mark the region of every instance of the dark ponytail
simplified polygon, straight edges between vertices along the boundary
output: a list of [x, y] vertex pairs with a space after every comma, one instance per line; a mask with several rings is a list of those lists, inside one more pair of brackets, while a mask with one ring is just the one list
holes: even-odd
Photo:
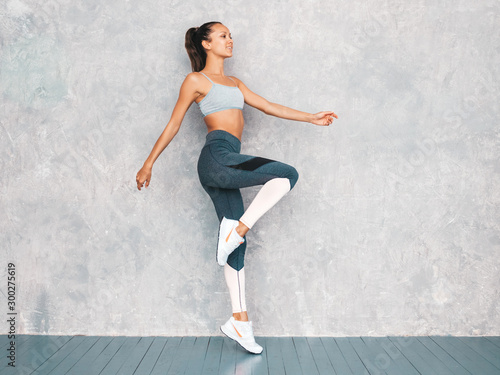
[[211, 41], [210, 36], [212, 26], [216, 24], [220, 24], [220, 22], [213, 21], [206, 23], [199, 27], [195, 27], [191, 28], [186, 32], [185, 41], [185, 47], [191, 62], [192, 70], [195, 72], [199, 72], [205, 67], [207, 55], [202, 43], [203, 40]]

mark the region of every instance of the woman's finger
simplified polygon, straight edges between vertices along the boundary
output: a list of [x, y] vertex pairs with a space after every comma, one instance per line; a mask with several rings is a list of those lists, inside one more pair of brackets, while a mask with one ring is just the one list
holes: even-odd
[[143, 187], [143, 182], [140, 181], [140, 179], [139, 175], [136, 175], [136, 182], [138, 190], [141, 190], [142, 185]]

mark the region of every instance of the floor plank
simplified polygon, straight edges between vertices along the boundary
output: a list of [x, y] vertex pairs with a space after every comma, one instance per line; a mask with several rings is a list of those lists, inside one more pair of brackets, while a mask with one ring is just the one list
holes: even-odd
[[219, 374], [236, 374], [236, 353], [239, 348], [237, 343], [232, 340], [228, 339], [224, 339], [223, 344], [220, 360], [220, 367]]
[[485, 338], [486, 339], [496, 345], [496, 346], [500, 348], [500, 336], [497, 337], [487, 336], [483, 338]]
[[267, 338], [257, 338], [256, 340], [263, 348], [263, 352], [259, 355], [248, 353], [240, 348], [241, 355], [237, 355], [237, 360], [242, 361], [249, 364], [247, 366], [251, 371], [251, 375], [275, 375], [273, 374], [269, 374], [268, 367], [267, 363], [268, 363], [266, 348], [267, 342]]
[[52, 374], [66, 374], [94, 345], [99, 339], [98, 337], [84, 337], [83, 342], [79, 345], [67, 356], [52, 370], [47, 373]]
[[369, 373], [349, 340], [346, 336], [345, 338], [335, 338], [335, 342], [336, 342], [352, 373], [353, 374], [362, 374]]
[[295, 337], [291, 340], [293, 340], [297, 354], [300, 366], [303, 374], [314, 375], [319, 375], [315, 360], [310, 348], [306, 337]]
[[497, 375], [500, 373], [500, 369], [499, 369], [489, 362], [486, 359], [463, 343], [459, 338], [441, 337], [435, 337], [434, 340], [447, 351], [460, 363], [469, 371], [474, 374]]
[[82, 374], [83, 375], [88, 373], [89, 368], [89, 364], [94, 362], [97, 358], [110, 343], [114, 339], [111, 337], [100, 337], [96, 343], [80, 358], [70, 370], [72, 375], [78, 375]]
[[372, 342], [377, 347], [375, 361], [388, 375], [398, 375], [402, 374], [409, 375], [419, 375], [419, 372], [415, 368], [392, 342], [388, 337], [378, 338], [369, 338], [362, 338], [369, 346]]
[[319, 337], [308, 337], [307, 340], [313, 356], [313, 359], [316, 364], [319, 375], [328, 375], [337, 374], [333, 367], [326, 352], [325, 348]]
[[[39, 335], [30, 336], [26, 335], [22, 337], [18, 336], [17, 335], [14, 344], [14, 351], [16, 359], [16, 362], [21, 363], [26, 366], [31, 362], [33, 356], [26, 355], [33, 346], [34, 346], [37, 341], [43, 341], [47, 342], [51, 339], [46, 336], [37, 336]], [[8, 356], [0, 356], [0, 369], [6, 367], [11, 360], [6, 357]], [[2, 349], [2, 353], [7, 353], [7, 346], [3, 351]], [[6, 335], [1, 337], [7, 337]], [[57, 351], [59, 347], [57, 347], [56, 350]]]
[[343, 354], [337, 344], [334, 338], [326, 337], [322, 337], [321, 340], [326, 352], [335, 371], [338, 374], [352, 375], [353, 374]]
[[289, 338], [279, 337], [279, 343], [280, 347], [286, 374], [302, 374], [300, 365], [293, 341]]
[[[411, 337], [390, 337], [390, 339], [395, 346], [400, 350], [407, 359], [421, 374], [436, 375], [441, 375], [434, 370], [431, 365], [429, 365], [426, 358], [426, 353], [423, 357], [418, 354], [423, 350], [418, 350], [417, 346]], [[444, 371], [448, 371], [447, 367]]]
[[145, 374], [149, 375], [152, 371], [165, 345], [169, 338], [163, 337], [155, 337], [153, 342], [144, 356], [136, 370], [135, 370], [134, 374], [140, 375]]
[[190, 354], [193, 348], [196, 337], [182, 337], [178, 347], [176, 348], [174, 357], [169, 368], [165, 367], [165, 368], [160, 369], [160, 374], [164, 374], [168, 371], [169, 374], [183, 374], [187, 365], [190, 360]]
[[24, 335], [12, 335], [15, 337], [9, 338], [9, 335], [1, 335], [0, 338], [0, 349], [3, 350], [8, 346], [10, 346], [11, 341], [14, 342], [15, 346], [17, 346], [22, 342], [29, 339], [30, 336]]
[[144, 357], [149, 349], [154, 340], [154, 337], [145, 337], [141, 338], [130, 354], [126, 357], [125, 361], [119, 370], [119, 375], [133, 375], [136, 371]]
[[198, 374], [202, 374], [204, 363], [206, 358], [209, 341], [210, 337], [200, 337], [195, 339], [191, 354], [191, 358], [185, 371], [185, 374], [194, 375]]
[[[18, 365], [23, 367], [23, 372], [28, 372], [28, 367], [32, 371], [37, 368], [47, 360], [51, 356], [55, 353], [67, 342], [73, 338], [72, 336], [55, 336], [35, 335], [31, 336], [27, 335], [16, 342], [16, 360]], [[8, 360], [7, 356], [0, 356], [0, 369], [7, 365]]]
[[[24, 335], [16, 344], [16, 372], [24, 374], [30, 374], [44, 363], [66, 343], [72, 339], [72, 336], [66, 336]], [[0, 358], [0, 369], [7, 365], [7, 358]]]
[[285, 370], [279, 342], [279, 339], [275, 337], [266, 337], [265, 349], [267, 357], [268, 373], [274, 375], [285, 375]]
[[87, 338], [83, 336], [77, 336], [72, 338], [63, 346], [59, 350], [49, 357], [50, 360], [46, 361], [35, 370], [32, 374], [35, 375], [44, 375], [51, 374], [54, 369], [69, 355], [81, 344], [87, 340]]
[[91, 364], [89, 374], [100, 374], [102, 370], [106, 367], [113, 357], [118, 351], [125, 342], [127, 338], [123, 337], [113, 337], [110, 343], [106, 346], [103, 349], [94, 360]]
[[415, 352], [431, 367], [433, 371], [440, 375], [454, 375], [442, 361], [431, 351], [418, 340], [418, 338], [412, 337], [408, 338], [404, 338], [407, 339], [411, 346], [411, 350]]
[[355, 337], [353, 338], [349, 338], [349, 341], [355, 350], [363, 364], [369, 374], [374, 375], [382, 375], [387, 374], [381, 366], [375, 363], [376, 354], [372, 348], [365, 343], [361, 337]]
[[[236, 352], [236, 363], [235, 374], [242, 375], [250, 375], [254, 374], [263, 375], [268, 375], [267, 366], [267, 357], [265, 351], [260, 355], [249, 353], [244, 350], [238, 346]], [[257, 340], [262, 344], [263, 344], [262, 340]]]
[[206, 359], [204, 362], [203, 370], [203, 374], [210, 375], [219, 373], [220, 361], [224, 339], [223, 337], [218, 336], [216, 337], [211, 337], [208, 345]]
[[430, 337], [418, 337], [419, 341], [438, 357], [447, 367], [454, 375], [467, 375], [471, 373], [465, 369], [460, 363], [447, 352], [433, 341]]
[[499, 348], [486, 339], [481, 337], [471, 337], [463, 338], [458, 337], [462, 342], [470, 348], [474, 350], [492, 364], [500, 370], [500, 348]]
[[140, 337], [128, 337], [121, 346], [115, 353], [111, 359], [104, 368], [99, 375], [113, 375], [118, 374], [121, 368], [127, 360], [132, 354], [137, 345], [141, 339]]
[[[8, 335], [2, 335], [0, 338], [0, 349], [2, 349], [7, 346], [10, 342], [11, 341], [8, 337]], [[11, 340], [14, 341], [16, 340]]]
[[[19, 335], [16, 344], [16, 368], [12, 374], [50, 375], [81, 375], [85, 374], [114, 375], [166, 375], [170, 374], [205, 375], [301, 375], [361, 374], [378, 375], [425, 375], [500, 374], [500, 337], [441, 337], [437, 336], [401, 337], [259, 337], [255, 340], [265, 348], [261, 355], [250, 354], [233, 341], [224, 336], [205, 337], [108, 337]], [[0, 372], [9, 374], [5, 355]], [[6, 342], [6, 336], [2, 335], [0, 342]]]
[[176, 355], [182, 339], [181, 337], [169, 337], [152, 370], [150, 375], [163, 375], [168, 374], [168, 370], [170, 367]]

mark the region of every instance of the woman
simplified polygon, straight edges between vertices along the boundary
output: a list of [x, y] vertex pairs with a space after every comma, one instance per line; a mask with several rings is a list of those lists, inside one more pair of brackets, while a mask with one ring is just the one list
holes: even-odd
[[[307, 122], [322, 126], [330, 125], [336, 115], [330, 111], [313, 114], [302, 112], [270, 102], [249, 90], [238, 78], [224, 75], [224, 60], [233, 55], [233, 42], [229, 29], [219, 22], [208, 22], [197, 28], [190, 28], [186, 34], [185, 44], [191, 63], [193, 72], [188, 74], [181, 87], [178, 100], [173, 110], [171, 118], [136, 177], [138, 190], [150, 184], [153, 164], [177, 133], [187, 110], [194, 101], [199, 105], [208, 129], [208, 134], [198, 162], [198, 173], [201, 184], [212, 200], [220, 222], [216, 258], [219, 265], [223, 266], [234, 315], [221, 328], [222, 332], [252, 353], [260, 354], [263, 348], [255, 342], [251, 323], [248, 319], [245, 298], [244, 256], [246, 247], [245, 236], [259, 218], [292, 189], [298, 178], [297, 171], [291, 166], [272, 160], [240, 154], [241, 139], [244, 125], [242, 110], [245, 103], [262, 111], [267, 114], [286, 119]], [[245, 212], [239, 188], [264, 185]]]

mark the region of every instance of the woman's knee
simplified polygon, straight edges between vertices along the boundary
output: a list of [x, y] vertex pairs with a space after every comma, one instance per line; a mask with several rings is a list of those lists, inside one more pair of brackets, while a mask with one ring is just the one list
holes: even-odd
[[290, 166], [286, 177], [289, 179], [290, 183], [290, 190], [294, 187], [298, 180], [299, 176], [298, 172], [294, 167]]

